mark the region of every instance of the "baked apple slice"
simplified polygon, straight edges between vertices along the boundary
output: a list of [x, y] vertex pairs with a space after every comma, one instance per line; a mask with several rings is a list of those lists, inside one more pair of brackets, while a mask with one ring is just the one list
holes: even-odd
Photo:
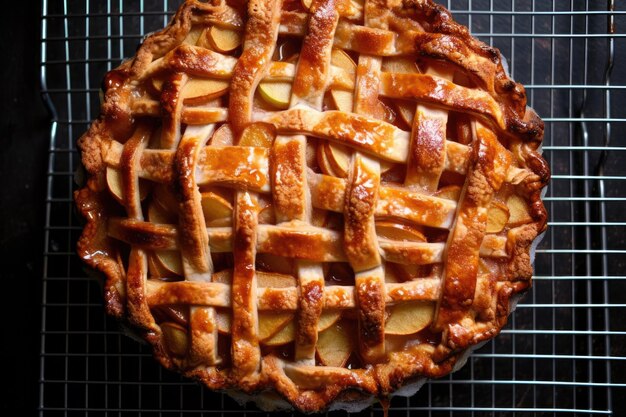
[[232, 222], [232, 216], [233, 208], [230, 202], [221, 196], [213, 192], [208, 191], [201, 194], [201, 205], [207, 226], [216, 226], [218, 221], [220, 225]]
[[160, 324], [161, 330], [163, 334], [166, 347], [171, 353], [177, 356], [185, 356], [189, 348], [189, 340], [187, 330], [178, 324], [173, 322], [165, 322]]
[[258, 337], [261, 342], [272, 337], [289, 323], [293, 321], [294, 317], [294, 313], [278, 312], [259, 312], [258, 316], [259, 328]]
[[508, 208], [510, 215], [508, 221], [509, 227], [516, 227], [525, 224], [533, 222], [530, 212], [527, 202], [521, 197], [519, 195], [513, 194], [507, 200], [506, 204]]
[[320, 169], [324, 174], [337, 177], [340, 177], [340, 173], [335, 171], [329, 159], [327, 154], [324, 149], [327, 144], [321, 144], [317, 147], [316, 156], [318, 165]]
[[234, 30], [212, 26], [208, 31], [208, 39], [212, 47], [218, 52], [224, 53], [232, 51], [241, 45], [242, 41], [242, 37], [240, 33]]
[[241, 137], [238, 144], [239, 146], [262, 147], [267, 148], [271, 147], [276, 136], [274, 128], [270, 125], [265, 123], [253, 123], [245, 128], [241, 134]]
[[234, 134], [229, 124], [225, 123], [218, 128], [214, 133], [211, 139], [210, 144], [212, 146], [232, 146], [234, 142]]
[[291, 84], [286, 82], [268, 82], [261, 82], [258, 87], [259, 94], [265, 101], [278, 109], [288, 109], [291, 96]]
[[204, 29], [200, 27], [199, 27], [191, 29], [188, 34], [185, 38], [183, 42], [183, 43], [192, 45], [196, 45], [198, 42], [201, 36], [203, 35]]
[[[291, 342], [295, 339], [296, 328], [295, 323], [291, 321], [272, 337], [264, 342], [267, 346], [276, 346], [285, 344]], [[341, 312], [337, 311], [326, 311], [321, 314], [318, 324], [318, 331], [321, 332], [331, 327], [334, 323], [338, 321], [341, 316]]]
[[509, 220], [509, 215], [510, 217], [508, 206], [498, 201], [494, 200], [491, 204], [488, 210], [487, 215], [487, 222], [486, 233], [498, 233], [503, 230]]
[[[185, 105], [195, 106], [209, 103], [212, 100], [220, 97], [228, 92], [229, 82], [225, 80], [221, 80], [205, 78], [192, 78], [185, 83], [181, 93]], [[155, 95], [160, 95], [163, 85], [164, 79], [162, 78], [156, 77], [151, 79], [151, 87]]]
[[441, 188], [434, 194], [437, 197], [449, 200], [458, 201], [460, 196], [461, 191], [461, 187], [457, 185], [449, 185]]
[[221, 80], [196, 78], [188, 81], [185, 85], [182, 91], [182, 96], [185, 105], [191, 105], [193, 106], [205, 104], [214, 99], [222, 96], [227, 92], [229, 85], [228, 81]]
[[348, 173], [347, 171], [349, 166], [352, 153], [351, 149], [343, 145], [326, 142], [322, 146], [324, 152], [327, 160], [331, 167], [332, 171], [336, 173], [338, 177], [346, 178]]
[[380, 237], [396, 241], [426, 242], [427, 240], [423, 233], [415, 227], [401, 223], [396, 223], [389, 221], [377, 221], [375, 224], [377, 235]]
[[154, 251], [155, 258], [155, 262], [159, 268], [163, 271], [180, 276], [184, 275], [183, 274], [183, 267], [180, 252], [176, 251]]
[[354, 341], [351, 335], [353, 334], [352, 323], [345, 319], [337, 322], [319, 334], [316, 348], [319, 359], [323, 365], [330, 366], [340, 367], [344, 366], [352, 352], [355, 350]]
[[[120, 171], [116, 169], [111, 167], [107, 167], [106, 172], [106, 182], [109, 190], [114, 197], [120, 204], [124, 204], [123, 200], [123, 196], [122, 175]], [[140, 179], [139, 182], [139, 189], [140, 199], [143, 201], [146, 197], [150, 189], [148, 183]]]
[[393, 335], [406, 335], [415, 333], [423, 329], [432, 322], [434, 315], [434, 303], [430, 302], [414, 301], [400, 303], [391, 307], [390, 312], [385, 325], [385, 333]]
[[[343, 112], [352, 112], [354, 102], [353, 91], [350, 91], [338, 89], [332, 89], [330, 92], [331, 97], [334, 104], [337, 109]], [[352, 75], [356, 75], [356, 64], [346, 52], [338, 49], [333, 49], [331, 55], [331, 63], [332, 65], [343, 69]]]

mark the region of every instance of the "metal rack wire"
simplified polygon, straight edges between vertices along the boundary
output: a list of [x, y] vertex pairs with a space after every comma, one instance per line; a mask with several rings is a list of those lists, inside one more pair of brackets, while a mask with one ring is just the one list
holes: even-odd
[[[499, 48], [509, 61], [511, 76], [526, 85], [530, 103], [546, 121], [545, 153], [554, 175], [545, 199], [550, 215], [550, 228], [537, 252], [535, 284], [499, 337], [475, 353], [464, 368], [449, 377], [430, 382], [413, 398], [394, 398], [389, 415], [408, 415], [415, 410], [430, 416], [514, 414], [521, 415], [613, 415], [618, 390], [626, 389], [626, 277], [623, 272], [626, 265], [626, 146], [619, 140], [626, 132], [626, 74], [626, 60], [615, 52], [625, 48], [626, 11], [617, 8], [614, 0], [449, 0], [441, 2], [479, 38]], [[165, 25], [181, 0], [42, 0], [41, 91], [52, 113], [48, 168], [41, 338], [40, 415], [83, 415], [216, 414], [261, 413], [253, 407], [243, 408], [225, 396], [216, 394], [160, 368], [145, 347], [125, 336], [103, 312], [99, 280], [90, 277], [73, 251], [81, 228], [73, 209], [74, 174], [79, 162], [74, 142], [98, 113], [98, 90], [103, 74], [118, 65], [124, 57], [132, 56], [142, 35]], [[361, 415], [382, 414], [379, 406]]]

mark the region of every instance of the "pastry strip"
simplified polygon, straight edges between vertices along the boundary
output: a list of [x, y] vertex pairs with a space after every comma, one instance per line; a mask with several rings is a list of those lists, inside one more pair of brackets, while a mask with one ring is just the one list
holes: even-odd
[[[122, 163], [121, 169], [122, 177], [123, 201], [129, 218], [138, 221], [143, 221], [143, 216], [139, 192], [139, 179], [136, 173], [141, 153], [148, 143], [150, 131], [149, 126], [141, 124], [125, 144], [120, 159]], [[148, 276], [147, 255], [144, 249], [133, 245], [130, 250], [128, 261], [128, 267], [126, 275], [126, 293], [129, 318], [132, 322], [151, 330], [156, 325], [144, 297], [145, 287]]]
[[[290, 108], [301, 106], [321, 110], [325, 91], [331, 77], [331, 65], [330, 61], [333, 35], [339, 16], [335, 7], [335, 0], [314, 0], [310, 9], [311, 15], [297, 64], [292, 86], [290, 101]], [[300, 294], [295, 341], [295, 360], [307, 365], [315, 365], [315, 349], [318, 338], [318, 324], [324, 303], [324, 273], [321, 264], [298, 260], [295, 264]], [[276, 139], [277, 144], [288, 143], [297, 151], [292, 157], [276, 159], [282, 161], [298, 161], [286, 176], [294, 178], [290, 181], [298, 187], [297, 191], [294, 186], [288, 186], [289, 179], [281, 180], [282, 186], [275, 189], [274, 196], [275, 202], [282, 190], [294, 189], [290, 196], [292, 201], [297, 201], [301, 209], [296, 212], [281, 204], [277, 204], [277, 221], [285, 220], [300, 220], [310, 224], [312, 210], [305, 155], [306, 145], [306, 138], [300, 134], [290, 138], [281, 135]]]
[[[258, 338], [258, 314], [257, 310], [255, 265], [256, 251], [256, 229], [258, 225], [258, 208], [255, 195], [247, 191], [237, 191], [235, 195], [235, 208], [233, 212], [234, 233], [233, 238], [233, 253], [235, 261], [232, 284], [232, 334], [231, 353], [235, 378], [245, 387], [252, 387], [257, 384], [261, 361], [261, 353]], [[248, 5], [248, 19], [242, 54], [236, 63], [231, 81], [229, 104], [229, 114], [231, 125], [236, 137], [235, 144], [242, 131], [251, 121], [253, 96], [259, 82], [266, 72], [276, 44], [282, 0], [251, 0]]]
[[446, 251], [441, 298], [439, 302], [434, 325], [435, 329], [447, 329], [447, 346], [453, 349], [466, 338], [473, 337], [470, 332], [460, 332], [460, 324], [469, 313], [474, 298], [480, 253], [487, 222], [487, 209], [495, 192], [500, 189], [511, 161], [510, 153], [504, 149], [493, 132], [478, 122], [474, 122], [474, 153], [475, 163], [469, 173], [461, 197], [456, 221], [451, 231]]
[[[178, 180], [179, 223], [178, 228], [179, 234], [178, 241], [185, 279], [190, 281], [211, 282], [213, 267], [209, 247], [210, 245], [201, 203], [201, 196], [196, 183], [196, 166], [200, 149], [204, 147], [214, 130], [214, 125], [210, 124], [202, 127], [187, 127], [176, 152], [174, 160], [174, 165]], [[216, 313], [214, 308], [206, 308], [190, 307], [189, 314], [189, 326], [191, 341], [189, 359], [193, 364], [201, 364], [214, 365], [218, 363], [217, 344], [218, 335], [216, 321]]]
[[[346, 187], [344, 213], [344, 249], [355, 274], [355, 292], [358, 308], [359, 344], [360, 353], [369, 362], [375, 363], [385, 359], [385, 276], [380, 252], [384, 250], [379, 244], [375, 226], [375, 213], [379, 197], [380, 181], [380, 162], [362, 154], [358, 150], [352, 155]], [[381, 58], [376, 56], [361, 54], [358, 60], [354, 99], [354, 113], [377, 117], [379, 81]], [[376, 28], [386, 28], [388, 13], [383, 4], [376, 0], [368, 0], [364, 7], [364, 20], [366, 25]], [[391, 145], [386, 141], [391, 132], [380, 132], [381, 136], [375, 143], [381, 146], [373, 148], [378, 152]], [[404, 140], [395, 142], [404, 145]], [[398, 151], [404, 153], [404, 146]]]

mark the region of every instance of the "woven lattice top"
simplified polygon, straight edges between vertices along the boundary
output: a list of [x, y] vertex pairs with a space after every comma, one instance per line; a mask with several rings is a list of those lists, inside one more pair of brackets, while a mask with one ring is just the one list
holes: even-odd
[[89, 177], [87, 186], [76, 193], [77, 203], [87, 222], [77, 250], [88, 263], [106, 274], [106, 300], [109, 313], [129, 321], [151, 343], [162, 364], [204, 381], [210, 388], [256, 392], [264, 405], [280, 404], [276, 392], [301, 410], [320, 410], [338, 397], [347, 402], [366, 394], [388, 395], [409, 379], [444, 376], [466, 349], [497, 334], [506, 321], [511, 297], [531, 285], [531, 244], [546, 227], [546, 214], [539, 195], [550, 174], [538, 151], [543, 135], [543, 123], [526, 105], [524, 88], [507, 78], [497, 51], [471, 38], [466, 28], [455, 23], [445, 9], [428, 1], [255, 1], [248, 3], [186, 1], [167, 28], [146, 38], [135, 57], [107, 75], [101, 116], [78, 142]]

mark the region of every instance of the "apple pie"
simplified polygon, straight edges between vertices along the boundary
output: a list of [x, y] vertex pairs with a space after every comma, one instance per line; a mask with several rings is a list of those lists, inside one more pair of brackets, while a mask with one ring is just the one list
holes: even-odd
[[551, 174], [540, 153], [544, 123], [526, 104], [525, 88], [509, 78], [499, 52], [475, 39], [442, 7], [429, 0], [300, 0], [202, 1], [186, 0], [166, 28], [145, 38], [134, 57], [105, 75], [100, 116], [78, 142], [87, 176], [85, 187], [75, 192], [75, 201], [86, 222], [77, 249], [83, 260], [106, 277], [104, 292], [107, 311], [146, 339], [161, 364], [266, 409], [293, 407], [306, 413], [331, 408], [358, 409], [376, 399], [412, 392], [426, 379], [444, 376], [462, 364], [471, 348], [499, 333], [516, 301], [531, 285], [533, 250], [548, 218], [540, 196]]

